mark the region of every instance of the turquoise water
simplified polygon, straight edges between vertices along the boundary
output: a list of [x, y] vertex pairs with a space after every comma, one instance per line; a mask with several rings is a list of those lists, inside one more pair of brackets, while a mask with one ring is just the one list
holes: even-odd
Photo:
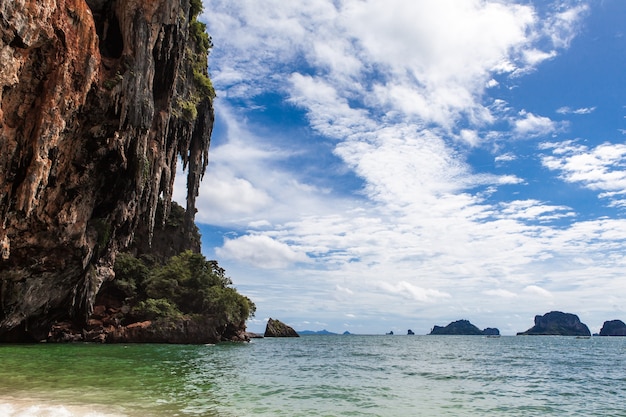
[[248, 344], [222, 344], [213, 346], [72, 344], [68, 345], [0, 345], [0, 416], [18, 417], [123, 416], [500, 416], [626, 416], [626, 338], [514, 337], [489, 338], [477, 336], [306, 336], [294, 339], [260, 339]]

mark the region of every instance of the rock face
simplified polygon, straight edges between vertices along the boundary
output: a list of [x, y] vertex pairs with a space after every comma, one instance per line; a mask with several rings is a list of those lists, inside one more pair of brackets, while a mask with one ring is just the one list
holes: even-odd
[[298, 333], [294, 329], [278, 320], [276, 320], [269, 318], [264, 335], [264, 337], [299, 337]]
[[472, 324], [467, 320], [460, 320], [453, 322], [444, 327], [438, 326], [434, 326], [429, 335], [500, 335], [499, 330], [495, 328], [488, 328], [484, 330], [480, 330], [479, 328]]
[[612, 320], [610, 321], [605, 321], [601, 330], [599, 334], [601, 336], [626, 336], [626, 325], [623, 321], [619, 320]]
[[[129, 245], [137, 233], [143, 235], [144, 244], [150, 245], [154, 225], [168, 215], [178, 157], [187, 170], [187, 205], [183, 228], [192, 229], [199, 183], [207, 164], [210, 138], [213, 122], [212, 95], [207, 89], [206, 66], [208, 38], [203, 41], [192, 31], [198, 2], [187, 0], [13, 0], [0, 3], [0, 340], [28, 341], [45, 339], [54, 321], [86, 322], [93, 310], [94, 301], [103, 281], [112, 279], [115, 254]], [[164, 215], [158, 218], [157, 208], [161, 199]]]
[[535, 325], [527, 331], [517, 333], [517, 335], [550, 335], [573, 336], [590, 336], [591, 334], [587, 326], [580, 321], [577, 315], [569, 313], [565, 313], [557, 311], [552, 311], [542, 316], [538, 315], [534, 318]]

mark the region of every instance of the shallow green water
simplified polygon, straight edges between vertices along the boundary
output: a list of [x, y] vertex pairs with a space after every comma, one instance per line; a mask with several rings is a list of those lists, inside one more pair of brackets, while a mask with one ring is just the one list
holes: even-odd
[[222, 344], [214, 346], [148, 345], [0, 345], [0, 415], [13, 417], [48, 416], [452, 416], [626, 416], [626, 338], [508, 337], [499, 338], [442, 336], [307, 336], [295, 339], [261, 339], [248, 344]]

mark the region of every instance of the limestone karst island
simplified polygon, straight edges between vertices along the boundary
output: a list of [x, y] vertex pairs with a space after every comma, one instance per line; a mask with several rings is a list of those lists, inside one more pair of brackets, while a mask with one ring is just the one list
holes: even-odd
[[[207, 261], [200, 253], [200, 238], [194, 220], [199, 184], [206, 168], [214, 116], [212, 104], [215, 94], [206, 68], [211, 41], [198, 17], [202, 7], [201, 0], [167, 0], [132, 2], [110, 0], [0, 1], [0, 320], [0, 341], [134, 341], [199, 343], [245, 339], [245, 321], [254, 311], [254, 303], [233, 289], [229, 278], [216, 261]], [[184, 209], [171, 201], [177, 164], [182, 164], [187, 176], [187, 197]]]

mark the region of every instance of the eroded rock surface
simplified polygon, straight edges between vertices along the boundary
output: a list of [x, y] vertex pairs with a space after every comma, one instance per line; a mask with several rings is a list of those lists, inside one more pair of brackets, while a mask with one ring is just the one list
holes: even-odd
[[169, 209], [178, 157], [188, 171], [187, 215], [183, 227], [192, 229], [198, 185], [206, 167], [213, 120], [212, 97], [197, 87], [198, 62], [206, 61], [206, 49], [190, 35], [190, 0], [1, 0], [0, 11], [0, 340], [40, 340], [46, 337], [54, 321], [86, 322], [92, 313], [94, 301], [103, 281], [112, 279], [115, 254], [129, 245], [137, 232], [144, 235], [143, 242], [150, 242], [157, 216], [157, 203], [161, 198], [166, 215]]

